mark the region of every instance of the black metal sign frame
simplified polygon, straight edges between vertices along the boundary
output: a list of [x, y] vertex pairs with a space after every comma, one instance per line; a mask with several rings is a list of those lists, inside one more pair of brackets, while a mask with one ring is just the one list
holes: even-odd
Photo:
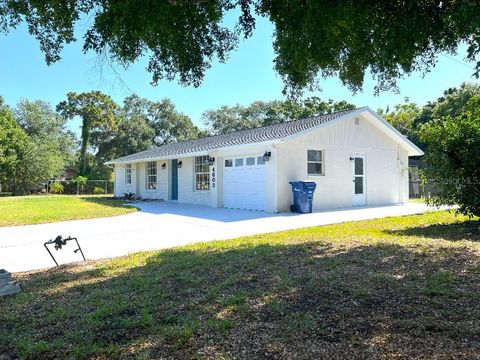
[[44, 243], [44, 246], [51, 257], [55, 263], [58, 268], [58, 263], [50, 250], [47, 245], [55, 244], [54, 245], [55, 250], [59, 250], [63, 248], [62, 247], [66, 245], [68, 241], [75, 241], [77, 245], [77, 249], [73, 251], [75, 252], [74, 253], [80, 252], [82, 256], [84, 261], [86, 261], [86, 259], [82, 250], [76, 237], [72, 237], [70, 236], [66, 238], [62, 238], [61, 234], [54, 239], [55, 240], [50, 240]]

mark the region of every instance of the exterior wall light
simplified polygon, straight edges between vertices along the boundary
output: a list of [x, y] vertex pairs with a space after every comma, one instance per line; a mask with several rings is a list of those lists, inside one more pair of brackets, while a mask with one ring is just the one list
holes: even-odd
[[162, 169], [166, 169], [166, 163], [163, 163], [161, 166]]
[[354, 161], [354, 157], [350, 157], [349, 159], [350, 161]]
[[269, 151], [265, 151], [265, 153], [263, 155], [263, 159], [266, 163], [267, 162], [269, 161], [271, 156], [271, 152]]
[[182, 163], [182, 161], [178, 161], [177, 164], [177, 168], [181, 168], [182, 166], [183, 161]]
[[210, 157], [209, 155], [208, 159], [209, 165], [212, 166], [213, 166], [215, 162], [215, 158], [214, 157]]

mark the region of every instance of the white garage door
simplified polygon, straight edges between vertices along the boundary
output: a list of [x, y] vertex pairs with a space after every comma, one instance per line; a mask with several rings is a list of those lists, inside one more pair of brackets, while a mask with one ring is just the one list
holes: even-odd
[[223, 175], [224, 179], [223, 188], [223, 193], [224, 207], [229, 208], [255, 210], [266, 210], [265, 183], [265, 162], [262, 156], [254, 157], [244, 156], [246, 157], [225, 158]]

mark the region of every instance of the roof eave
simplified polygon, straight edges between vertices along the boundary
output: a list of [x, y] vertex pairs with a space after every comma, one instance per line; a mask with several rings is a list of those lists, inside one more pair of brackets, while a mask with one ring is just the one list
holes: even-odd
[[239, 144], [220, 147], [202, 151], [198, 151], [189, 153], [168, 155], [163, 156], [151, 157], [147, 157], [139, 159], [133, 160], [126, 159], [124, 160], [119, 160], [123, 158], [116, 159], [103, 163], [107, 165], [126, 164], [143, 162], [148, 161], [153, 161], [174, 159], [206, 155], [225, 150], [232, 149], [248, 147], [265, 145], [266, 146], [275, 144], [280, 143], [282, 139], [276, 139], [272, 140], [243, 144]]
[[289, 136], [265, 141], [252, 143], [231, 145], [214, 148], [202, 151], [197, 151], [181, 154], [176, 154], [153, 157], [146, 157], [138, 159], [125, 159], [119, 158], [103, 163], [106, 165], [110, 165], [132, 163], [137, 163], [147, 161], [152, 161], [173, 159], [187, 157], [197, 156], [209, 154], [225, 150], [246, 147], [268, 145], [272, 145], [288, 141], [301, 136], [313, 129], [316, 129], [332, 125], [336, 123], [363, 113], [368, 113], [382, 123], [399, 142], [401, 142], [408, 151], [408, 156], [420, 156], [424, 154], [422, 150], [420, 149], [386, 121], [368, 106], [364, 106], [348, 112], [343, 115], [331, 120], [326, 121], [316, 126], [304, 130]]

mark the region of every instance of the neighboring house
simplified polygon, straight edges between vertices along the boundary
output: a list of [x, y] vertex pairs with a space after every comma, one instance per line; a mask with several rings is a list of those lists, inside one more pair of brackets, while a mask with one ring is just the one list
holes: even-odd
[[292, 201], [292, 192], [289, 182], [295, 180], [307, 180], [316, 182], [317, 188], [314, 197], [314, 210], [368, 205], [394, 204], [407, 202], [409, 198], [408, 157], [423, 155], [422, 151], [368, 107], [364, 107], [280, 124], [166, 145], [113, 160], [106, 163], [115, 165], [115, 196], [121, 196], [126, 192], [133, 192], [141, 198], [156, 199], [220, 207], [271, 211], [288, 211]]
[[78, 171], [76, 168], [72, 167], [67, 167], [64, 172], [63, 180], [72, 179], [78, 176]]

